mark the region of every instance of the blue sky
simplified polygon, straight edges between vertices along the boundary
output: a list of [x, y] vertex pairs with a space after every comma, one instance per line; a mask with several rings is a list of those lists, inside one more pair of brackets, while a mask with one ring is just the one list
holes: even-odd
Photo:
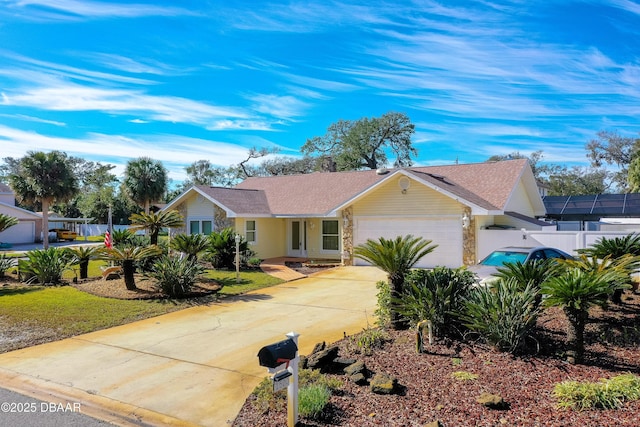
[[417, 165], [482, 162], [492, 155], [543, 150], [546, 162], [588, 165], [584, 145], [602, 129], [637, 137], [640, 107], [640, 4], [629, 0], [581, 1], [393, 1], [292, 1], [288, 2], [195, 0], [161, 1], [0, 0], [0, 157], [22, 157], [28, 150], [61, 150], [86, 159], [116, 165], [119, 174], [129, 159], [147, 155], [164, 163], [174, 181], [185, 179], [184, 167], [201, 158], [223, 167], [241, 161], [250, 147], [279, 147], [281, 155], [297, 156], [307, 138], [324, 134], [328, 126], [337, 120], [379, 116], [389, 111], [405, 112], [417, 127], [413, 141], [419, 152]]

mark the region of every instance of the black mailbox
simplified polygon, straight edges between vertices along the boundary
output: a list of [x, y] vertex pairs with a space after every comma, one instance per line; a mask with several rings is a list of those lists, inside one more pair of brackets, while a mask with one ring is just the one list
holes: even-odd
[[258, 353], [259, 364], [268, 368], [274, 368], [284, 363], [294, 359], [296, 357], [296, 353], [298, 349], [296, 344], [292, 339], [287, 339], [276, 343], [262, 347]]

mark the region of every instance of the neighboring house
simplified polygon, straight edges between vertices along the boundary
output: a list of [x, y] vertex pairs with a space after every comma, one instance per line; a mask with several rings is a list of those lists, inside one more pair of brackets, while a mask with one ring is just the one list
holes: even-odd
[[20, 208], [15, 205], [15, 194], [7, 184], [0, 183], [0, 213], [2, 213], [17, 218], [19, 222], [15, 225], [0, 233], [0, 242], [16, 244], [21, 243], [33, 243], [37, 241], [36, 236], [41, 236], [42, 226], [42, 216], [36, 213]]
[[477, 230], [484, 228], [510, 228], [540, 230], [550, 225], [534, 218], [546, 214], [534, 176], [526, 159], [490, 163], [406, 168], [249, 178], [234, 188], [194, 186], [167, 205], [164, 210], [176, 209], [185, 217], [186, 225], [180, 232], [193, 233], [207, 233], [231, 225], [249, 241], [260, 258], [288, 256], [316, 259], [341, 259], [346, 264], [364, 265], [364, 261], [353, 257], [353, 248], [369, 239], [388, 238], [409, 234], [431, 240], [439, 247], [424, 258], [418, 266], [431, 267], [438, 265], [456, 267], [477, 262]]

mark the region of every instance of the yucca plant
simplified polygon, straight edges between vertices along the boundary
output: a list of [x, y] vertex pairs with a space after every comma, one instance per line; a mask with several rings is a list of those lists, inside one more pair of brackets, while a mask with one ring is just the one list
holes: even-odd
[[387, 273], [391, 291], [390, 313], [391, 317], [391, 324], [394, 329], [403, 329], [405, 325], [396, 303], [400, 299], [404, 287], [405, 277], [412, 267], [422, 258], [436, 249], [437, 245], [431, 245], [432, 241], [410, 235], [405, 236], [399, 236], [394, 239], [387, 239], [380, 237], [378, 241], [369, 239], [364, 243], [354, 248], [354, 256], [369, 262]]
[[80, 279], [86, 279], [88, 276], [88, 267], [90, 260], [97, 258], [100, 252], [101, 248], [94, 246], [80, 246], [68, 248], [64, 249], [71, 255], [71, 265], [79, 264], [79, 269]]
[[5, 276], [6, 271], [16, 265], [16, 259], [14, 258], [8, 257], [4, 254], [0, 254], [0, 278], [6, 277]]
[[129, 218], [132, 224], [132, 229], [143, 229], [148, 231], [151, 245], [157, 245], [159, 232], [164, 228], [169, 228], [182, 227], [184, 224], [184, 218], [178, 211], [174, 210], [168, 211], [160, 211], [156, 213], [148, 213], [132, 214]]
[[530, 282], [523, 287], [515, 278], [506, 279], [502, 278], [494, 282], [489, 286], [476, 287], [469, 293], [462, 318], [465, 326], [477, 333], [487, 342], [499, 350], [514, 353], [521, 349], [525, 342], [525, 338], [534, 330], [539, 313], [539, 309], [536, 300], [538, 293], [534, 285]]
[[188, 259], [194, 261], [198, 259], [198, 255], [206, 251], [210, 244], [209, 238], [202, 234], [179, 234], [172, 238], [170, 245], [172, 249], [186, 254]]
[[136, 290], [135, 277], [136, 263], [150, 257], [158, 255], [161, 251], [157, 246], [141, 247], [127, 247], [129, 246], [120, 248], [116, 247], [111, 249], [105, 248], [101, 249], [100, 254], [100, 258], [114, 263], [122, 267], [125, 285], [128, 290]]
[[184, 296], [190, 292], [191, 288], [204, 271], [204, 268], [196, 262], [186, 258], [163, 256], [153, 264], [152, 270], [146, 274], [156, 280], [156, 286], [164, 293], [169, 296], [178, 298]]
[[61, 282], [64, 271], [70, 269], [72, 258], [70, 254], [64, 250], [56, 248], [48, 248], [46, 249], [30, 251], [26, 253], [27, 259], [19, 261], [19, 266], [20, 274], [27, 279], [28, 282], [36, 281], [42, 284], [57, 284]]
[[453, 269], [444, 267], [437, 267], [432, 270], [412, 270], [405, 278], [405, 289], [396, 304], [401, 315], [413, 325], [423, 320], [431, 321], [433, 332], [436, 337], [443, 337], [454, 332], [459, 324], [458, 316], [462, 309], [464, 300], [474, 282], [474, 274], [464, 268]]
[[605, 305], [610, 295], [620, 287], [619, 273], [615, 271], [586, 271], [576, 267], [571, 267], [564, 274], [550, 279], [542, 285], [541, 291], [545, 297], [543, 304], [548, 307], [555, 306], [562, 308], [567, 318], [567, 340], [569, 347], [567, 354], [567, 361], [572, 364], [584, 362], [584, 332], [588, 317], [588, 310], [595, 305]]

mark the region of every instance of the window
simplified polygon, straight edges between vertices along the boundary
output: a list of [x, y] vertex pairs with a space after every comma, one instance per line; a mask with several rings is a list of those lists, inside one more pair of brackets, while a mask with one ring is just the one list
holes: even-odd
[[207, 235], [211, 233], [213, 229], [212, 224], [214, 223], [210, 220], [189, 220], [189, 230], [190, 234], [203, 234]]
[[257, 241], [256, 236], [257, 238], [256, 227], [256, 221], [254, 220], [247, 220], [245, 223], [245, 233], [246, 241], [249, 242], [254, 243]]
[[322, 249], [325, 251], [339, 251], [339, 228], [337, 220], [326, 220], [322, 222]]

